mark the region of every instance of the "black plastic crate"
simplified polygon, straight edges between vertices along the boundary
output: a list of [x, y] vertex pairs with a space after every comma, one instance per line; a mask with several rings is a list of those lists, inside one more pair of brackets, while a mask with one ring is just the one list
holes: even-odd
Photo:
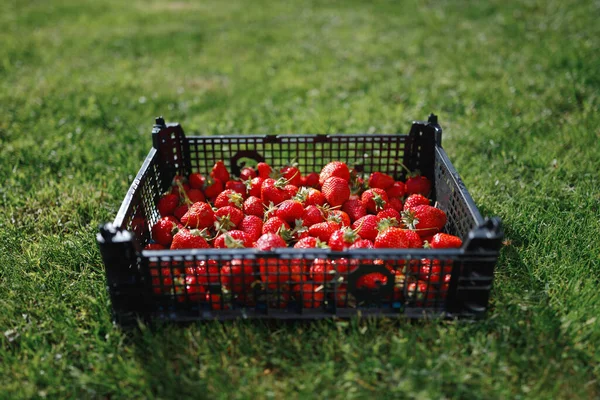
[[[97, 238], [106, 270], [107, 284], [115, 319], [125, 325], [137, 319], [178, 321], [247, 318], [288, 319], [312, 319], [360, 315], [419, 318], [427, 316], [476, 318], [485, 315], [492, 286], [494, 269], [503, 237], [500, 220], [496, 218], [482, 218], [468, 191], [441, 146], [442, 130], [432, 114], [427, 122], [414, 122], [408, 134], [267, 135], [185, 136], [180, 124], [166, 124], [162, 118], [157, 119], [153, 131], [153, 146], [130, 188], [113, 223], [102, 226]], [[397, 249], [355, 250], [336, 252], [325, 249], [301, 250], [286, 248], [266, 253], [251, 249], [140, 250], [149, 242], [151, 227], [160, 217], [155, 206], [162, 192], [168, 190], [175, 174], [186, 175], [192, 172], [208, 173], [216, 161], [224, 159], [235, 176], [243, 166], [265, 160], [275, 166], [284, 164], [294, 158], [303, 173], [318, 172], [331, 160], [344, 160], [364, 176], [378, 170], [400, 179], [406, 178], [401, 163], [411, 170], [419, 170], [433, 182], [433, 198], [448, 217], [446, 232], [462, 237], [464, 247], [450, 250]], [[315, 262], [333, 264], [335, 273], [320, 277], [315, 286], [300, 286], [298, 265], [309, 265]], [[434, 276], [419, 275], [419, 266], [434, 262], [451, 272], [450, 282], [434, 282]], [[376, 289], [364, 289], [359, 283], [362, 275], [379, 271], [381, 278]], [[244, 271], [233, 280], [222, 267], [234, 264]], [[268, 265], [278, 265], [278, 274], [270, 274]]]

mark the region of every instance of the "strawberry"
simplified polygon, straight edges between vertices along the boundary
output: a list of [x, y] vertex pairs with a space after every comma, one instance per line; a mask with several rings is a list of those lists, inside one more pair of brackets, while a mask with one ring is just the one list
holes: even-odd
[[217, 261], [208, 259], [210, 260], [204, 260], [198, 261], [192, 266], [186, 267], [185, 271], [187, 275], [191, 276], [195, 276], [198, 284], [205, 285], [213, 284], [219, 282], [219, 265]]
[[218, 179], [222, 182], [226, 182], [230, 180], [230, 176], [228, 171], [223, 161], [219, 159], [213, 167], [210, 176], [216, 179]]
[[243, 219], [239, 227], [239, 229], [245, 232], [251, 238], [253, 242], [257, 240], [262, 234], [263, 223], [262, 219], [256, 216], [252, 215], [246, 215]]
[[396, 181], [392, 186], [386, 189], [386, 193], [387, 193], [389, 199], [397, 198], [400, 199], [404, 197], [406, 193], [406, 188], [404, 183], [400, 181]]
[[415, 231], [409, 230], [404, 229], [405, 234], [409, 241], [409, 248], [422, 248], [423, 246], [423, 241], [419, 235]]
[[380, 220], [377, 216], [373, 215], [367, 215], [355, 221], [352, 225], [352, 227], [357, 233], [361, 238], [370, 240], [374, 241], [378, 233], [378, 225]]
[[317, 238], [324, 242], [328, 242], [329, 238], [330, 238], [332, 233], [340, 228], [340, 224], [334, 222], [326, 221], [328, 222], [323, 222], [315, 224], [309, 227], [309, 235]]
[[270, 218], [263, 224], [262, 231], [263, 235], [269, 233], [277, 234], [282, 228], [290, 229], [290, 225], [285, 221], [277, 216], [271, 218]]
[[317, 238], [310, 236], [299, 240], [293, 247], [298, 249], [317, 248], [327, 248], [328, 246]]
[[216, 220], [214, 224], [217, 231], [227, 231], [232, 230], [238, 227], [242, 221], [244, 217], [243, 212], [239, 208], [232, 206], [226, 206], [220, 208], [214, 213]]
[[351, 226], [351, 221], [349, 215], [343, 211], [339, 210], [331, 210], [326, 220], [338, 223], [342, 226]]
[[266, 179], [270, 177], [272, 170], [272, 169], [268, 164], [264, 162], [261, 162], [257, 164], [258, 176], [262, 178], [262, 179]]
[[287, 193], [288, 195], [288, 199], [290, 199], [297, 195], [299, 189], [297, 186], [289, 184], [284, 185], [284, 189]]
[[399, 222], [400, 220], [401, 222], [401, 214], [395, 209], [390, 206], [390, 207], [387, 208], [377, 213], [377, 217], [381, 219], [392, 218]]
[[149, 243], [142, 249], [145, 250], [162, 250], [166, 249], [166, 247], [158, 243]]
[[174, 194], [181, 196], [183, 191], [184, 192], [185, 192], [191, 189], [190, 185], [186, 183], [183, 184], [179, 181], [178, 180], [175, 186], [174, 184], [171, 188], [171, 192]]
[[342, 211], [346, 212], [352, 222], [353, 222], [363, 217], [367, 214], [366, 208], [360, 200], [356, 199], [350, 199], [344, 203], [342, 207]]
[[422, 307], [433, 302], [436, 297], [436, 293], [434, 288], [425, 282], [420, 281], [409, 283], [407, 287], [407, 300], [411, 303], [418, 307]]
[[335, 301], [336, 307], [344, 308], [347, 307], [356, 307], [356, 300], [352, 294], [347, 290], [346, 284], [341, 284], [336, 287], [335, 291], [332, 295], [332, 299]]
[[286, 181], [282, 178], [276, 181], [272, 178], [264, 179], [261, 189], [261, 199], [266, 206], [271, 202], [277, 205], [286, 200], [292, 197], [289, 192], [285, 190]]
[[300, 201], [304, 206], [313, 205], [321, 206], [325, 204], [326, 200], [322, 193], [318, 189], [302, 187], [298, 191], [296, 195], [294, 196], [294, 200]]
[[246, 233], [240, 230], [231, 230], [220, 235], [216, 237], [213, 244], [214, 248], [248, 248], [252, 247], [254, 242], [250, 236]]
[[291, 200], [284, 200], [279, 206], [276, 212], [276, 216], [287, 222], [289, 224], [293, 224], [297, 219], [301, 219], [304, 212], [304, 208], [299, 201]]
[[346, 186], [350, 179], [350, 172], [346, 164], [342, 162], [338, 161], [334, 161], [327, 164], [321, 171], [319, 178], [319, 182], [322, 187], [328, 178], [333, 177], [338, 177], [346, 181]]
[[387, 284], [387, 277], [381, 273], [376, 272], [372, 272], [359, 277], [356, 283], [356, 289], [362, 289], [373, 290], [378, 289], [383, 286]]
[[301, 187], [302, 186], [307, 187], [318, 188], [319, 186], [319, 174], [315, 172], [312, 172], [307, 175], [302, 177]]
[[202, 229], [211, 227], [213, 225], [215, 218], [214, 212], [208, 203], [202, 202], [198, 202], [191, 205], [186, 213], [181, 218], [181, 223], [187, 227]]
[[252, 196], [260, 198], [261, 196], [261, 188], [264, 181], [264, 178], [256, 177], [246, 182], [248, 196]]
[[416, 230], [418, 234], [422, 237], [434, 234], [438, 232], [443, 228], [447, 221], [446, 214], [441, 210], [429, 205], [420, 205], [412, 208], [412, 210], [402, 213], [404, 224], [410, 229]]
[[205, 182], [205, 177], [199, 173], [191, 173], [188, 178], [189, 184], [192, 189], [203, 189]]
[[313, 225], [324, 221], [322, 213], [317, 206], [313, 205], [308, 205], [304, 210], [301, 218], [303, 221], [304, 226], [309, 227]]
[[243, 181], [247, 181], [253, 179], [257, 176], [256, 172], [253, 168], [249, 167], [243, 167], [240, 172], [240, 179]]
[[206, 292], [205, 302], [209, 304], [212, 310], [226, 310], [230, 308], [229, 299], [230, 301], [230, 296], [226, 296], [226, 294], [224, 294]]
[[370, 175], [368, 182], [368, 186], [371, 188], [377, 188], [385, 190], [391, 187], [395, 183], [394, 178], [389, 175], [379, 172], [375, 172]]
[[370, 249], [374, 248], [373, 242], [367, 239], [358, 239], [348, 248], [351, 249]]
[[174, 234], [170, 249], [182, 249], [205, 248], [211, 248], [207, 242], [200, 231], [197, 229], [187, 230], [189, 229], [180, 229], [175, 235]]
[[444, 273], [442, 278], [442, 268], [439, 262], [430, 263], [431, 261], [423, 258], [422, 263], [418, 269], [418, 279], [426, 282], [432, 284], [438, 284], [441, 282], [446, 283], [446, 284], [450, 282], [452, 269], [451, 263], [444, 266]]
[[392, 208], [397, 211], [400, 212], [404, 211], [403, 210], [403, 204], [401, 200], [397, 198], [390, 198], [384, 209], [388, 208]]
[[219, 194], [216, 198], [213, 205], [217, 208], [221, 208], [227, 206], [234, 206], [241, 209], [243, 205], [244, 200], [242, 195], [235, 191], [231, 189], [226, 189]]
[[188, 204], [182, 204], [176, 208], [173, 214], [175, 215], [173, 216], [179, 220], [187, 213], [190, 207]]
[[433, 237], [429, 243], [430, 247], [434, 249], [449, 248], [458, 248], [462, 247], [462, 240], [456, 236], [443, 233], [436, 233]]
[[334, 278], [337, 273], [335, 260], [323, 259], [315, 259], [312, 264], [309, 270], [310, 276], [315, 282], [320, 283], [324, 283], [330, 281]]
[[244, 198], [246, 198], [247, 192], [246, 184], [244, 182], [240, 181], [232, 180], [228, 180], [225, 185], [225, 188], [228, 189], [232, 190], [238, 193]]
[[384, 209], [388, 201], [388, 198], [386, 193], [383, 189], [375, 188], [373, 189], [369, 189], [364, 192], [361, 197], [361, 200], [365, 206], [368, 212], [374, 214]]
[[185, 193], [187, 197], [186, 202], [189, 201], [189, 205], [197, 202], [203, 202], [205, 201], [205, 197], [202, 191], [198, 189], [192, 189], [194, 188], [187, 190]]
[[280, 231], [279, 230], [279, 234], [287, 243], [295, 242], [308, 236], [308, 228], [303, 225], [303, 219], [295, 219], [293, 227], [288, 228], [282, 227]]
[[324, 286], [310, 283], [303, 283], [305, 284], [300, 284], [297, 290], [300, 295], [302, 302], [304, 308], [318, 308], [323, 306], [325, 298]]
[[407, 179], [405, 185], [407, 195], [416, 194], [421, 194], [424, 196], [428, 196], [431, 191], [432, 185], [429, 179], [425, 177], [420, 175], [416, 175]]
[[161, 216], [164, 217], [169, 215], [173, 215], [174, 211], [179, 204], [179, 196], [176, 194], [165, 194], [158, 200], [157, 208]]
[[263, 204], [260, 198], [254, 196], [250, 196], [244, 201], [243, 206], [243, 212], [247, 215], [253, 215], [262, 218], [264, 215], [264, 211]]
[[353, 230], [348, 227], [345, 227], [340, 229], [333, 232], [330, 237], [328, 241], [328, 245], [332, 250], [336, 251], [340, 251], [344, 250], [348, 248], [357, 241], [361, 239], [355, 230]]
[[374, 248], [408, 248], [410, 243], [408, 238], [404, 230], [396, 227], [389, 227], [380, 232], [376, 237], [374, 243]]
[[185, 277], [185, 295], [181, 295], [176, 298], [180, 302], [184, 302], [188, 300], [192, 302], [197, 302], [202, 301], [205, 297], [206, 291], [205, 287], [197, 282], [197, 278], [194, 276], [189, 276], [189, 275]]
[[172, 218], [164, 217], [159, 219], [156, 224], [152, 228], [152, 237], [154, 241], [166, 247], [170, 246], [173, 239], [173, 235], [177, 232], [177, 226], [175, 222], [173, 222]]
[[328, 203], [332, 206], [340, 206], [346, 201], [347, 201], [350, 195], [350, 190], [348, 185], [348, 181], [336, 176], [331, 176], [323, 182], [321, 190], [324, 196]]
[[204, 191], [205, 196], [210, 199], [215, 198], [216, 198], [217, 195], [223, 191], [224, 187], [223, 181], [210, 177], [212, 178], [206, 180], [205, 182]]
[[411, 194], [406, 200], [403, 207], [403, 211], [409, 211], [414, 207], [420, 205], [430, 205], [430, 203], [429, 199], [424, 196], [420, 194]]
[[301, 186], [302, 178], [300, 171], [296, 166], [283, 166], [285, 167], [281, 168], [280, 172], [285, 179], [289, 182], [289, 184], [299, 187]]
[[255, 279], [253, 275], [254, 272], [252, 260], [246, 260], [234, 259], [231, 261], [226, 263], [220, 270], [220, 279], [221, 285], [225, 286], [229, 290], [234, 293], [239, 294], [246, 292]]

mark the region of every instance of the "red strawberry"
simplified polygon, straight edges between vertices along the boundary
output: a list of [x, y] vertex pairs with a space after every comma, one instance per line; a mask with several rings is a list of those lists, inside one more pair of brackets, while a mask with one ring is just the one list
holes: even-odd
[[429, 243], [431, 248], [437, 249], [446, 248], [458, 248], [462, 247], [462, 240], [456, 236], [443, 233], [436, 233], [433, 237]]
[[451, 262], [444, 266], [444, 273], [442, 278], [442, 268], [439, 262], [437, 263], [431, 263], [431, 261], [423, 258], [421, 267], [419, 265], [418, 279], [426, 282], [432, 284], [438, 284], [442, 282], [448, 284], [451, 278], [452, 267]]
[[356, 230], [359, 236], [364, 239], [368, 239], [374, 241], [378, 233], [378, 225], [380, 220], [377, 216], [373, 215], [367, 215], [355, 221], [352, 225], [352, 228]]
[[406, 192], [408, 195], [413, 194], [421, 194], [424, 196], [428, 196], [431, 191], [432, 186], [430, 180], [424, 176], [418, 175], [410, 178], [406, 180], [405, 186], [406, 188]]
[[260, 198], [261, 196], [261, 188], [264, 181], [264, 178], [256, 177], [247, 182], [247, 192], [248, 196], [252, 196]]
[[222, 192], [224, 188], [223, 181], [220, 180], [215, 178], [211, 178], [206, 180], [204, 188], [204, 193], [206, 197], [210, 199], [215, 198], [218, 194]]
[[387, 193], [389, 199], [397, 198], [400, 199], [404, 197], [406, 193], [406, 188], [404, 183], [400, 181], [396, 181], [392, 186], [386, 189], [386, 193]]
[[226, 189], [219, 194], [216, 198], [214, 204], [215, 208], [221, 208], [227, 206], [234, 206], [241, 209], [244, 201], [243, 196], [239, 193], [231, 189]]
[[164, 194], [160, 199], [157, 204], [157, 208], [161, 216], [164, 217], [169, 215], [173, 215], [174, 211], [179, 204], [179, 196], [175, 194]]
[[356, 285], [356, 289], [361, 289], [374, 290], [386, 285], [387, 281], [387, 277], [381, 273], [375, 272], [367, 274], [362, 276], [357, 280]]
[[385, 208], [392, 208], [399, 212], [402, 212], [403, 210], [403, 204], [401, 200], [397, 198], [391, 198], [393, 199], [389, 199], [388, 203], [387, 203]]
[[228, 180], [225, 185], [225, 188], [228, 189], [232, 190], [238, 193], [244, 198], [245, 198], [247, 194], [247, 190], [245, 182], [233, 180]]
[[408, 301], [418, 307], [421, 307], [430, 304], [434, 301], [436, 297], [436, 293], [434, 288], [426, 283], [422, 281], [408, 283], [407, 292]]
[[413, 207], [411, 211], [403, 212], [403, 223], [410, 229], [416, 230], [418, 234], [422, 237], [434, 234], [438, 232], [443, 228], [447, 221], [446, 214], [441, 210], [429, 205], [421, 205]]
[[409, 241], [409, 248], [422, 248], [423, 246], [423, 241], [421, 238], [415, 231], [409, 230], [404, 229], [405, 234], [407, 237]]
[[198, 202], [203, 202], [205, 201], [205, 197], [202, 191], [198, 189], [190, 189], [186, 191], [187, 200], [189, 200], [189, 203], [192, 204]]
[[253, 275], [253, 264], [252, 260], [245, 260], [235, 259], [226, 263], [221, 269], [221, 275], [220, 279], [221, 285], [225, 286], [229, 290], [234, 293], [239, 294], [246, 292], [255, 279]]
[[205, 182], [205, 177], [199, 173], [191, 173], [188, 179], [190, 187], [194, 189], [203, 189]]
[[350, 190], [348, 185], [348, 181], [336, 176], [333, 176], [326, 179], [322, 185], [322, 192], [324, 196], [328, 203], [332, 206], [340, 206], [346, 201], [347, 201], [350, 195]]
[[244, 217], [243, 212], [239, 208], [232, 206], [226, 206], [218, 209], [214, 214], [216, 219], [215, 226], [218, 231], [227, 231], [232, 230], [238, 227], [242, 221]]
[[410, 243], [410, 242], [403, 229], [395, 227], [389, 227], [378, 234], [374, 242], [374, 248], [408, 248]]
[[367, 190], [362, 194], [361, 199], [366, 208], [368, 212], [373, 213], [373, 214], [384, 209], [388, 201], [388, 198], [386, 193], [383, 189], [376, 188]]
[[346, 212], [350, 218], [351, 221], [353, 222], [363, 217], [367, 214], [366, 208], [360, 200], [356, 199], [350, 199], [344, 203], [342, 207], [342, 211]]
[[403, 207], [403, 211], [409, 211], [414, 207], [420, 205], [430, 205], [430, 203], [429, 199], [424, 196], [420, 194], [413, 194], [408, 197], [405, 202]]
[[381, 219], [392, 218], [399, 222], [401, 221], [401, 214], [395, 209], [391, 207], [389, 207], [377, 213], [377, 217]]
[[299, 240], [293, 247], [298, 249], [315, 248], [327, 248], [328, 246], [317, 238], [310, 236]]
[[321, 187], [327, 179], [334, 176], [342, 179], [346, 181], [346, 184], [348, 184], [350, 177], [350, 172], [346, 164], [342, 162], [338, 161], [334, 161], [327, 164], [321, 171], [319, 178], [319, 182]]
[[304, 210], [301, 218], [303, 221], [304, 226], [309, 227], [313, 225], [324, 221], [322, 213], [317, 206], [313, 205], [308, 205]]
[[220, 235], [216, 237], [213, 244], [214, 248], [248, 248], [252, 247], [254, 242], [250, 236], [246, 233], [240, 230], [231, 230]]
[[162, 250], [166, 249], [166, 247], [158, 243], [148, 243], [144, 248], [144, 250]]
[[284, 200], [279, 206], [276, 212], [276, 216], [287, 222], [292, 225], [297, 219], [301, 219], [304, 212], [304, 208], [299, 201], [291, 200]]
[[289, 184], [299, 187], [301, 186], [302, 178], [300, 171], [297, 167], [293, 166], [284, 166], [280, 171], [283, 177], [287, 180]]
[[335, 260], [321, 259], [315, 259], [312, 264], [309, 270], [310, 276], [315, 282], [320, 283], [324, 283], [330, 281], [334, 278], [337, 273]]
[[243, 181], [247, 181], [253, 179], [257, 176], [256, 172], [253, 168], [249, 167], [243, 167], [240, 172], [240, 179]]
[[211, 227], [213, 225], [215, 218], [214, 212], [208, 203], [202, 202], [198, 202], [191, 205], [185, 215], [181, 216], [181, 223], [187, 227], [202, 229]]
[[177, 232], [177, 226], [172, 219], [167, 217], [162, 217], [164, 218], [159, 219], [156, 224], [152, 228], [152, 237], [154, 241], [164, 246], [169, 247], [173, 239], [173, 235]]
[[322, 193], [318, 190], [313, 188], [308, 188], [302, 187], [304, 188], [299, 189], [297, 193], [294, 197], [294, 200], [300, 201], [304, 206], [313, 205], [321, 206], [325, 204], [326, 200]]
[[284, 228], [288, 229], [291, 227], [290, 226], [286, 221], [276, 216], [271, 218], [270, 218], [263, 224], [262, 231], [263, 235], [269, 233], [277, 234], [280, 230]]
[[374, 172], [369, 176], [368, 186], [371, 188], [379, 188], [385, 190], [391, 187], [394, 183], [394, 178], [389, 175], [379, 172]]
[[322, 242], [328, 242], [329, 239], [334, 231], [338, 230], [342, 226], [339, 224], [334, 222], [326, 221], [328, 222], [323, 222], [315, 224], [309, 227], [309, 235], [315, 237], [319, 238]]
[[262, 219], [256, 216], [252, 215], [246, 215], [240, 224], [239, 229], [243, 231], [250, 236], [253, 242], [257, 240], [262, 234], [263, 223]]
[[174, 213], [174, 217], [178, 219], [179, 221], [187, 213], [190, 207], [188, 204], [182, 204], [175, 209]]
[[257, 164], [258, 176], [262, 178], [262, 179], [266, 179], [269, 178], [272, 171], [272, 169], [268, 164], [264, 162], [261, 162]]
[[261, 199], [266, 206], [271, 202], [276, 205], [292, 197], [285, 189], [286, 181], [281, 178], [276, 181], [272, 178], [264, 179], [261, 189]]
[[349, 215], [343, 211], [339, 210], [331, 210], [326, 220], [338, 223], [342, 226], [351, 226], [351, 221]]
[[178, 296], [177, 299], [180, 302], [184, 302], [188, 300], [192, 302], [197, 302], [202, 301], [205, 297], [206, 291], [205, 287], [197, 282], [197, 278], [194, 276], [189, 276], [189, 275], [185, 277], [185, 295]]
[[243, 206], [243, 210], [246, 215], [253, 215], [262, 218], [264, 215], [264, 211], [263, 204], [260, 198], [254, 196], [250, 196], [244, 201]]
[[303, 225], [303, 219], [296, 219], [294, 223], [293, 228], [287, 228], [283, 227], [279, 233], [282, 238], [288, 243], [295, 242], [308, 236], [308, 228]]
[[302, 177], [302, 180], [301, 185], [305, 187], [319, 188], [319, 174], [315, 172], [312, 172], [307, 175]]
[[297, 186], [289, 184], [284, 185], [284, 189], [288, 194], [289, 197], [288, 198], [290, 199], [297, 195], [299, 189]]
[[182, 249], [205, 248], [211, 248], [207, 242], [200, 231], [196, 229], [189, 230], [187, 229], [181, 229], [173, 236], [173, 240], [171, 244], [171, 249]]
[[357, 241], [361, 239], [357, 232], [348, 227], [345, 227], [340, 229], [333, 232], [328, 242], [328, 246], [335, 251], [340, 251], [344, 250], [348, 248]]
[[374, 248], [373, 242], [367, 239], [359, 239], [353, 243], [349, 248], [350, 249], [370, 249]]
[[297, 290], [300, 294], [302, 302], [304, 308], [318, 308], [323, 306], [325, 298], [324, 286], [310, 283], [303, 283], [305, 284], [300, 284]]
[[223, 161], [219, 159], [213, 167], [210, 176], [216, 179], [218, 179], [222, 182], [226, 182], [230, 180], [230, 176], [228, 171]]
[[186, 274], [195, 276], [197, 280], [197, 283], [204, 285], [218, 283], [220, 279], [219, 276], [219, 263], [215, 260], [203, 260], [201, 261], [197, 261], [195, 265], [191, 267], [186, 268]]

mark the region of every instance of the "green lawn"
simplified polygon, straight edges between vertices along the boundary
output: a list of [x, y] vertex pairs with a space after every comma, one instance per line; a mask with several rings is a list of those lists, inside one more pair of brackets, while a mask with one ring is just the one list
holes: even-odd
[[[173, 398], [180, 395], [198, 398], [553, 398], [600, 398], [600, 175], [600, 4], [596, 1], [343, 1], [59, 1], [20, 0], [3, 2], [0, 18], [0, 398]], [[431, 111], [438, 114], [444, 130], [444, 146], [484, 214], [501, 216], [507, 230], [487, 319], [476, 323], [350, 321], [347, 327], [325, 322], [303, 325], [270, 325], [252, 322], [216, 323], [125, 332], [112, 325], [102, 263], [95, 240], [98, 224], [113, 219], [132, 179], [151, 145], [150, 128], [157, 114], [182, 123], [186, 131], [205, 134], [260, 133], [407, 132], [413, 119], [424, 119]]]

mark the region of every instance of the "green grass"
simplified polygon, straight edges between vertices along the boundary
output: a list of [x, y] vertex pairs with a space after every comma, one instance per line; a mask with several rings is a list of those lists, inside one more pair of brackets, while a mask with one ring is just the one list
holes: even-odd
[[[140, 1], [5, 1], [0, 23], [0, 398], [172, 398], [180, 394], [198, 398], [388, 398], [600, 398], [600, 297], [598, 289], [600, 270], [600, 129], [600, 7], [598, 2], [573, 0], [508, 2], [428, 1]], [[98, 224], [113, 218], [152, 141], [149, 132], [155, 115], [182, 122], [186, 131], [206, 134], [261, 133], [406, 132], [412, 119], [423, 118], [436, 111], [444, 128], [444, 146], [484, 214], [501, 216], [506, 232], [488, 319], [475, 323], [351, 321], [346, 327], [329, 321], [305, 325], [267, 325], [255, 322], [213, 323], [125, 332], [112, 325], [101, 260], [94, 238]]]

